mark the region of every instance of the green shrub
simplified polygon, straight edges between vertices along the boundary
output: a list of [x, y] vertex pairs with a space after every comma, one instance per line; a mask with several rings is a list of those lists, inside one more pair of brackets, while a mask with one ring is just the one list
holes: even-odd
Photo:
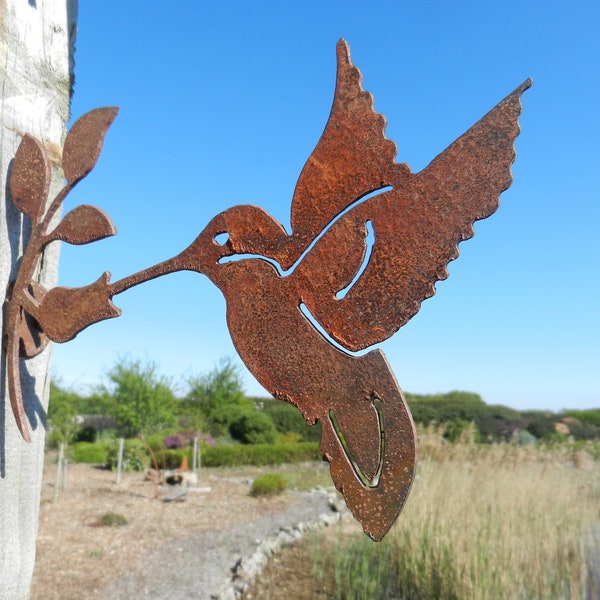
[[253, 497], [276, 495], [282, 493], [287, 487], [287, 480], [282, 475], [276, 474], [266, 474], [256, 478], [253, 482], [250, 493]]
[[158, 468], [170, 470], [177, 469], [181, 466], [184, 457], [186, 457], [190, 466], [192, 465], [192, 448], [182, 448], [180, 449], [167, 449], [155, 452], [154, 451], [154, 456], [158, 464]]
[[228, 434], [230, 426], [240, 412], [252, 409], [252, 402], [244, 395], [242, 379], [238, 366], [230, 358], [225, 358], [210, 372], [200, 376], [194, 376], [188, 379], [189, 391], [181, 406], [194, 429], [206, 426], [213, 437], [218, 437]]
[[127, 519], [123, 515], [111, 512], [108, 512], [101, 516], [100, 525], [105, 526], [111, 527], [124, 526], [128, 524]]
[[577, 410], [567, 410], [562, 412], [562, 417], [571, 417], [576, 419], [584, 423], [587, 423], [596, 427], [600, 429], [600, 408], [595, 409]]
[[318, 443], [308, 442], [285, 444], [230, 445], [207, 448], [202, 455], [202, 465], [210, 467], [253, 465], [257, 466], [278, 465], [288, 463], [296, 463], [321, 460]]
[[277, 444], [288, 444], [297, 443], [302, 441], [302, 435], [299, 433], [290, 431], [285, 433], [278, 433], [277, 438]]
[[[122, 470], [127, 472], [136, 471], [143, 471], [149, 466], [150, 462], [149, 454], [146, 444], [142, 441], [138, 439], [127, 439], [124, 443], [122, 466]], [[106, 463], [107, 467], [114, 471], [118, 468], [118, 453], [119, 445], [117, 440], [109, 446], [106, 459]]]
[[150, 447], [153, 452], [162, 452], [166, 448], [164, 444], [164, 439], [165, 435], [161, 432], [162, 433], [151, 434], [153, 435], [144, 436], [144, 440], [149, 447]]
[[456, 442], [460, 438], [462, 433], [469, 427], [471, 426], [471, 423], [463, 420], [457, 419], [459, 420], [451, 421], [447, 422], [444, 427], [444, 438], [452, 443]]
[[70, 461], [77, 463], [100, 464], [105, 464], [107, 460], [107, 456], [108, 448], [106, 444], [94, 443], [82, 441], [70, 446], [67, 451], [67, 455]]
[[600, 438], [600, 428], [587, 422], [572, 419], [567, 424], [570, 436], [575, 440], [592, 440]]
[[276, 442], [277, 438], [277, 430], [273, 422], [267, 414], [254, 409], [250, 409], [242, 412], [234, 417], [231, 422], [229, 428], [230, 433], [233, 438], [245, 444], [272, 444]]
[[308, 425], [297, 408], [285, 402], [278, 400], [263, 400], [264, 407], [264, 411], [272, 420], [277, 430], [281, 434], [294, 433], [299, 434], [302, 441], [307, 441], [318, 442], [320, 439], [321, 428], [319, 422], [312, 426]]
[[538, 439], [548, 439], [550, 440], [555, 437], [556, 431], [556, 423], [561, 420], [554, 414], [547, 411], [527, 411], [522, 413], [527, 422], [526, 430]]
[[75, 437], [75, 442], [88, 442], [92, 443], [97, 441], [98, 435], [97, 431], [94, 427], [88, 426], [82, 426], [77, 433]]

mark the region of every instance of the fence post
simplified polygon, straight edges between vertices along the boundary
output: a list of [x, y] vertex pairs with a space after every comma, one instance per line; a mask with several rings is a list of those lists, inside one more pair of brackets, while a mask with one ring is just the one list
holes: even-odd
[[117, 470], [116, 483], [119, 484], [121, 483], [122, 464], [123, 460], [124, 446], [124, 438], [119, 438], [119, 442], [117, 462]]
[[194, 438], [193, 447], [193, 462], [192, 471], [194, 475], [197, 475], [198, 452], [198, 437], [197, 434]]
[[58, 454], [57, 459], [57, 466], [56, 471], [54, 491], [53, 498], [53, 502], [57, 502], [60, 492], [64, 485], [64, 457], [65, 443], [61, 442], [59, 446]]

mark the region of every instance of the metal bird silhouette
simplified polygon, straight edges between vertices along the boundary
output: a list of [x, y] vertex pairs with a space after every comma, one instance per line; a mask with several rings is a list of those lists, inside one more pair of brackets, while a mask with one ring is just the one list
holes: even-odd
[[[500, 193], [510, 186], [521, 94], [532, 84], [527, 80], [418, 173], [412, 173], [406, 164], [395, 162], [396, 146], [384, 136], [385, 118], [374, 111], [372, 96], [361, 88], [361, 73], [352, 64], [345, 40], [337, 44], [337, 81], [331, 113], [322, 136], [301, 172], [291, 203], [291, 233], [262, 209], [247, 205], [233, 207], [216, 216], [189, 247], [175, 257], [110, 285], [108, 273], [89, 288], [31, 291], [25, 309], [48, 338], [64, 342], [92, 322], [120, 314], [109, 299], [132, 286], [173, 271], [188, 270], [206, 274], [226, 297], [228, 326], [238, 354], [259, 382], [275, 397], [297, 406], [308, 423], [322, 423], [321, 455], [330, 462], [332, 479], [370, 538], [380, 540], [390, 528], [404, 505], [414, 477], [416, 454], [415, 430], [405, 399], [381, 350], [373, 350], [361, 356], [352, 355], [388, 338], [418, 312], [421, 302], [435, 293], [435, 281], [447, 278], [447, 263], [458, 256], [458, 243], [473, 236], [473, 223], [497, 210]], [[69, 315], [68, 305], [87, 306], [77, 311], [77, 323]], [[110, 123], [105, 114], [105, 128], [95, 136], [102, 138]]]

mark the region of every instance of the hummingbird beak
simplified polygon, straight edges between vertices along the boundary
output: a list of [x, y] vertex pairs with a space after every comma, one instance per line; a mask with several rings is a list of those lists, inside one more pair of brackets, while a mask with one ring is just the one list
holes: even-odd
[[229, 249], [230, 245], [228, 239], [223, 237], [227, 232], [215, 222], [218, 218], [214, 218], [209, 224], [197, 237], [190, 245], [173, 259], [180, 270], [189, 270], [208, 275], [218, 264], [220, 259], [233, 253]]

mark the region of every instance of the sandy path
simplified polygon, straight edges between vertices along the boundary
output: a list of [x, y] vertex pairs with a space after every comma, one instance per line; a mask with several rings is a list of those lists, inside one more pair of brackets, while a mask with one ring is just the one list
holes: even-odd
[[116, 599], [145, 598], [167, 598], [175, 600], [191, 598], [206, 599], [217, 598], [225, 583], [230, 580], [233, 566], [243, 557], [250, 557], [262, 539], [276, 535], [281, 529], [290, 528], [301, 522], [317, 521], [320, 515], [329, 512], [326, 494], [296, 494], [295, 498], [284, 507], [276, 512], [256, 517], [250, 515], [241, 523], [232, 528], [209, 530], [164, 544], [146, 557], [141, 567], [118, 579], [99, 593], [98, 597]]
[[[162, 489], [157, 496], [157, 489], [139, 473], [126, 474], [120, 484], [116, 486], [114, 474], [88, 465], [70, 465], [68, 487], [54, 503], [55, 466], [49, 461], [46, 469], [40, 514], [40, 525], [31, 600], [59, 600], [139, 598], [214, 598], [231, 576], [231, 570], [240, 557], [251, 555], [261, 540], [297, 523], [316, 520], [320, 514], [330, 512], [326, 493], [288, 491], [275, 498], [253, 498], [248, 494], [252, 477], [267, 470], [255, 469], [251, 471], [203, 470], [199, 486], [211, 491], [190, 491], [184, 503], [166, 503], [161, 500], [168, 492]], [[116, 512], [127, 518], [127, 525], [120, 527], [99, 527], [97, 522], [105, 512]], [[314, 469], [327, 469], [326, 465], [318, 464]]]

